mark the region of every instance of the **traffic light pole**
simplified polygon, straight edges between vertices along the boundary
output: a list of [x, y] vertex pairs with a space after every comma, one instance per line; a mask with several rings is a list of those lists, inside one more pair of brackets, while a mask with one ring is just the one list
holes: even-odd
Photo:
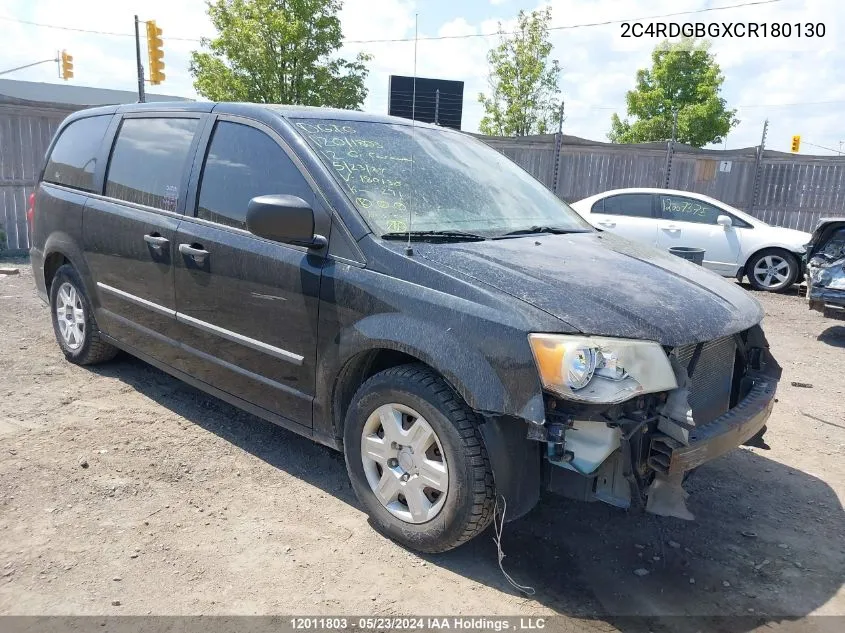
[[141, 60], [141, 50], [139, 32], [139, 20], [137, 15], [135, 15], [135, 29], [136, 51], [138, 82], [138, 92], [139, 102], [145, 103], [144, 69]]
[[13, 72], [27, 68], [45, 63], [52, 62], [59, 62], [58, 57], [52, 58], [35, 62], [21, 66], [2, 71], [0, 71], [0, 75], [4, 75]]

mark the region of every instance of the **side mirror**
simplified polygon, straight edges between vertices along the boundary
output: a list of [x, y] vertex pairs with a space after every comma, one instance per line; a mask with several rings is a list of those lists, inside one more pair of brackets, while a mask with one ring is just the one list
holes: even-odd
[[726, 229], [732, 226], [732, 219], [727, 215], [722, 214], [717, 217], [717, 224], [721, 226]]
[[297, 196], [275, 194], [254, 197], [249, 201], [246, 216], [246, 225], [248, 230], [256, 236], [280, 242], [318, 248], [325, 246], [327, 242], [325, 238], [314, 233], [314, 212], [307, 202]]

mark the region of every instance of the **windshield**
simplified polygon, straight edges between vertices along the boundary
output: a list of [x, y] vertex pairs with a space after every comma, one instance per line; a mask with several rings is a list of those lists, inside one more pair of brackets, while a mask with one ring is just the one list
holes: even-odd
[[474, 138], [457, 132], [405, 125], [370, 122], [314, 119], [293, 119], [294, 124], [332, 173], [377, 235], [414, 231], [462, 232], [487, 237], [531, 229], [553, 229], [557, 232], [593, 230], [588, 223], [541, 184], [501, 154]]

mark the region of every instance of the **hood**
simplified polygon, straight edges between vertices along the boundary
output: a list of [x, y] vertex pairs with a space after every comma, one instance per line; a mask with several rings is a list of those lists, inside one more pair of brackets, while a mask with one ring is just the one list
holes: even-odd
[[810, 241], [811, 234], [803, 231], [781, 227], [768, 227], [766, 231], [774, 231], [778, 241], [782, 242], [784, 245], [788, 245], [796, 248], [803, 249], [806, 244]]
[[831, 236], [845, 226], [845, 217], [834, 217], [832, 218], [824, 218], [820, 219], [812, 235], [808, 241], [808, 253], [812, 253], [823, 248]]
[[439, 267], [446, 267], [522, 300], [561, 319], [573, 329], [586, 334], [653, 340], [668, 346], [706, 341], [738, 332], [759, 323], [764, 315], [759, 303], [738, 285], [698, 266], [670, 254], [605, 233], [528, 236], [520, 238], [451, 244], [415, 243], [415, 253]]

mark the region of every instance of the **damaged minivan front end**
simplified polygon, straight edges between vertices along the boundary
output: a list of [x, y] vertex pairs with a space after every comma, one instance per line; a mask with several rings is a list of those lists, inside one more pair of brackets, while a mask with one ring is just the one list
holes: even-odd
[[621, 508], [642, 507], [655, 514], [693, 520], [682, 485], [688, 472], [742, 444], [765, 447], [762, 437], [773, 406], [781, 369], [771, 354], [761, 327], [757, 325], [740, 332], [705, 342], [670, 347], [646, 341], [552, 335], [531, 335], [530, 340], [546, 394], [546, 424], [533, 430], [533, 439], [545, 443], [544, 483], [547, 490], [580, 500], [601, 501]]

